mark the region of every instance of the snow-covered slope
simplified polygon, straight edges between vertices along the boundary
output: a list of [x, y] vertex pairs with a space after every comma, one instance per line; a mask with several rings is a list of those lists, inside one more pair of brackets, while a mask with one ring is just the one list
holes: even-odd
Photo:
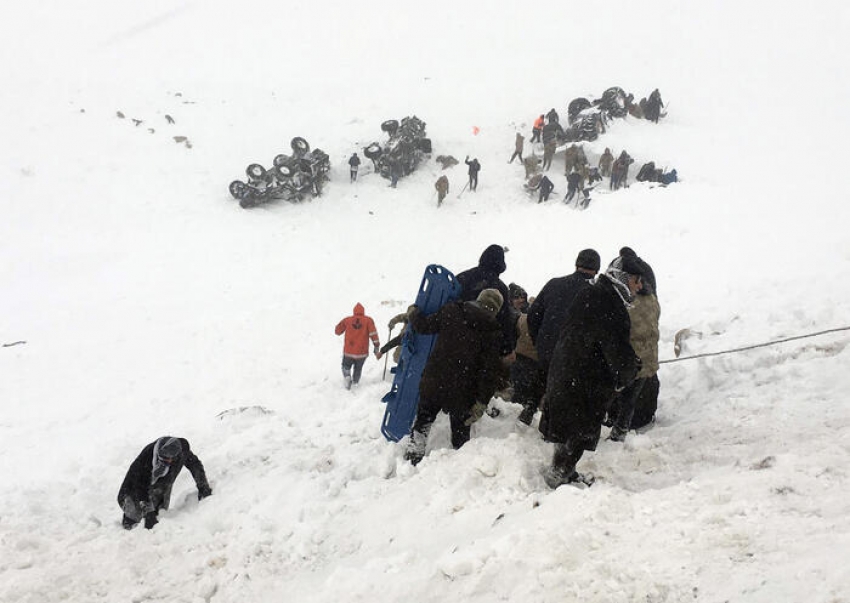
[[[850, 129], [842, 102], [850, 93], [844, 72], [850, 9], [836, 1], [807, 10], [780, 3], [609, 2], [604, 11], [551, 0], [529, 6], [436, 1], [424, 4], [225, 2], [71, 3], [49, 0], [11, 10], [0, 26], [4, 84], [0, 97], [0, 343], [27, 342], [0, 350], [0, 602], [79, 601], [572, 601], [847, 601], [850, 585], [842, 553], [850, 550], [848, 334], [840, 333], [737, 354], [664, 365], [658, 424], [620, 447], [605, 441], [581, 462], [601, 479], [591, 490], [547, 490], [538, 472], [552, 452], [535, 431], [514, 425], [518, 407], [499, 401], [503, 415], [481, 420], [464, 449], [452, 451], [444, 416], [436, 423], [426, 460], [414, 470], [380, 434], [383, 363], [368, 361], [359, 390], [342, 390], [334, 326], [359, 300], [387, 338], [385, 322], [411, 301], [425, 264], [436, 262], [458, 271], [472, 266], [491, 242], [508, 246], [506, 279], [536, 294], [549, 277], [569, 273], [578, 250], [594, 246], [607, 262], [628, 244], [653, 265], [660, 285], [662, 358], [671, 358], [674, 332], [689, 326], [688, 354], [715, 351], [849, 324], [848, 197], [839, 165]], [[629, 119], [617, 122], [588, 152], [626, 149], [637, 159], [677, 168], [683, 182], [664, 189], [639, 185], [596, 197], [584, 213], [553, 201], [540, 207], [522, 190], [522, 167], [508, 164], [516, 129], [528, 134], [535, 115], [614, 85], [643, 96], [660, 87], [670, 115], [658, 125]], [[206, 466], [215, 495], [197, 504], [189, 475], [178, 479], [172, 506], [155, 530], [122, 531], [115, 494], [129, 464], [143, 446], [164, 433], [187, 437]], [[436, 154], [477, 155], [483, 166], [479, 191], [456, 197], [466, 180], [463, 164], [447, 171], [453, 191], [439, 210], [432, 196], [440, 166], [430, 161], [392, 190], [367, 167], [357, 185], [348, 185], [347, 155], [382, 136], [380, 122], [411, 114], [426, 120]], [[250, 162], [266, 163], [302, 135], [331, 155], [333, 179], [320, 200], [241, 210], [226, 189]], [[566, 184], [555, 164], [556, 200]]]

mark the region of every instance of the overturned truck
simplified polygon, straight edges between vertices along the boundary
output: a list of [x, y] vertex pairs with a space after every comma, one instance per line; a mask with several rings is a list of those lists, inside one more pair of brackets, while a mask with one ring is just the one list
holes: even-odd
[[304, 138], [296, 137], [291, 140], [292, 155], [280, 154], [274, 157], [271, 168], [267, 169], [260, 164], [254, 163], [246, 167], [247, 182], [239, 180], [232, 181], [228, 189], [232, 196], [239, 201], [241, 207], [248, 208], [276, 199], [281, 199], [294, 202], [300, 201], [309, 196], [319, 196], [324, 183], [328, 180], [330, 165], [328, 155], [318, 148], [311, 150], [309, 144]]
[[430, 155], [432, 149], [431, 140], [426, 137], [425, 127], [426, 123], [415, 116], [409, 116], [400, 120], [387, 120], [381, 124], [381, 129], [390, 136], [385, 143], [374, 142], [365, 147], [363, 151], [365, 156], [373, 161], [375, 172], [392, 181], [394, 174], [397, 179], [412, 173], [423, 159]]

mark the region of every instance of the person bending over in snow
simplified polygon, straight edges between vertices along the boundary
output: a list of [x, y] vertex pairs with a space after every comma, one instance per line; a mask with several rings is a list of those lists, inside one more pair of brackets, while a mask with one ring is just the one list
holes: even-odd
[[[365, 314], [364, 307], [358, 302], [354, 307], [352, 315], [341, 320], [336, 326], [335, 330], [336, 336], [345, 333], [342, 366], [342, 371], [346, 389], [350, 389], [352, 385], [359, 383], [363, 366], [369, 354], [369, 340], [373, 343], [375, 358], [380, 359], [382, 355], [380, 351], [380, 342], [373, 319]], [[353, 367], [353, 377], [351, 373]]]
[[452, 446], [457, 450], [470, 439], [471, 424], [480, 419], [497, 387], [502, 369], [499, 354], [501, 331], [495, 316], [503, 304], [503, 298], [497, 289], [484, 289], [478, 296], [476, 301], [457, 301], [446, 304], [439, 311], [424, 317], [415, 306], [410, 317], [410, 325], [418, 333], [439, 335], [425, 366], [419, 386], [420, 401], [405, 457], [415, 466], [424, 456], [429, 432], [440, 411], [446, 412], [450, 418]]
[[119, 490], [117, 501], [123, 512], [122, 526], [126, 529], [131, 529], [144, 518], [145, 529], [152, 529], [158, 522], [159, 509], [168, 509], [173, 484], [184, 465], [188, 468], [197, 486], [199, 500], [210, 496], [212, 492], [206, 477], [203, 465], [190, 449], [187, 439], [164, 436], [147, 445], [132, 463]]

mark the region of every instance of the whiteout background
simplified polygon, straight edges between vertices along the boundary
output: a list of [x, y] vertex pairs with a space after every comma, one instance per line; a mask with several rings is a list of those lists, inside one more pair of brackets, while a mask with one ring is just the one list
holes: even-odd
[[[0, 349], [0, 600], [7, 602], [76, 601], [687, 601], [845, 601], [850, 600], [848, 470], [848, 342], [846, 333], [662, 368], [659, 424], [621, 446], [604, 442], [581, 463], [601, 478], [595, 488], [547, 490], [538, 472], [552, 452], [534, 430], [515, 426], [518, 407], [498, 401], [503, 416], [480, 421], [463, 450], [451, 451], [445, 419], [437, 423], [427, 459], [415, 470], [379, 435], [382, 362], [368, 361], [359, 391], [342, 390], [335, 325], [359, 300], [380, 327], [411, 301], [428, 262], [463, 271], [493, 242], [509, 246], [505, 279], [536, 293], [549, 277], [569, 273], [577, 251], [591, 245], [608, 261], [628, 244], [653, 265], [660, 285], [662, 358], [672, 357], [672, 335], [685, 326], [704, 334], [688, 342], [687, 353], [718, 350], [847, 324], [850, 263], [848, 192], [842, 167], [848, 136], [846, 64], [850, 10], [845, 4], [610, 2], [603, 8], [546, 0], [526, 6], [479, 3], [104, 2], [43, 2], [6, 8], [0, 23], [3, 86], [0, 95], [0, 341], [28, 343]], [[658, 86], [670, 112], [662, 124], [620, 120], [588, 152], [626, 149], [637, 159], [630, 176], [647, 160], [678, 169], [682, 182], [664, 189], [640, 185], [595, 199], [584, 213], [554, 201], [539, 207], [522, 191], [522, 167], [507, 164], [517, 127], [528, 136], [535, 115], [616, 84], [642, 97]], [[165, 433], [187, 437], [205, 464], [216, 494], [198, 505], [188, 474], [176, 484], [173, 506], [154, 531], [121, 531], [115, 494], [129, 464], [144, 445]], [[479, 192], [456, 198], [466, 178], [463, 164], [448, 171], [453, 191], [438, 211], [432, 193], [439, 166], [430, 161], [392, 190], [366, 166], [357, 185], [348, 185], [347, 156], [383, 136], [381, 121], [411, 114], [426, 120], [436, 154], [477, 155], [483, 165]], [[322, 198], [296, 205], [281, 202], [245, 212], [229, 196], [226, 186], [252, 162], [268, 163], [300, 135], [332, 156], [332, 181]], [[557, 200], [566, 189], [557, 160], [553, 170]], [[219, 413], [244, 406], [263, 406], [263, 412]], [[187, 135], [192, 149], [171, 140]]]

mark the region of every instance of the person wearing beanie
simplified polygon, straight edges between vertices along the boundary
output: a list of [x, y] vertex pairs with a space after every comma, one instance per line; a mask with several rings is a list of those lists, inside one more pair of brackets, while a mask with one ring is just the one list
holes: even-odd
[[168, 509], [173, 483], [184, 466], [188, 468], [196, 484], [198, 492], [198, 501], [212, 494], [202, 463], [192, 451], [187, 439], [164, 436], [145, 446], [129, 468], [119, 490], [117, 501], [123, 512], [122, 524], [125, 529], [131, 529], [144, 519], [145, 529], [152, 529], [158, 522], [158, 514], [161, 509]]
[[528, 324], [529, 332], [538, 352], [540, 365], [545, 374], [547, 370], [562, 326], [566, 319], [567, 311], [578, 292], [589, 285], [591, 279], [597, 274], [601, 262], [599, 254], [593, 248], [580, 251], [575, 261], [575, 272], [567, 276], [557, 277], [548, 281], [528, 310]]
[[629, 261], [619, 268], [610, 268], [577, 293], [567, 315], [551, 358], [539, 429], [547, 441], [556, 443], [551, 465], [544, 471], [544, 479], [552, 489], [566, 483], [579, 481], [590, 484], [593, 479], [576, 472], [576, 465], [585, 450], [595, 450], [600, 436], [603, 418], [616, 391], [621, 391], [635, 379], [640, 367], [640, 361], [629, 342], [630, 322], [627, 310], [628, 298], [634, 295], [640, 287], [640, 264]]
[[499, 383], [501, 368], [499, 350], [500, 328], [496, 318], [504, 303], [503, 295], [496, 289], [487, 288], [480, 292], [474, 301], [457, 301], [448, 303], [435, 313], [424, 317], [416, 306], [411, 313], [409, 325], [418, 333], [439, 335], [425, 366], [419, 385], [420, 398], [415, 421], [412, 427], [405, 458], [416, 466], [425, 455], [428, 435], [440, 411], [447, 413], [450, 419], [452, 445], [456, 450], [469, 440], [472, 424], [481, 418]]
[[345, 389], [351, 389], [352, 385], [358, 384], [361, 376], [363, 366], [369, 354], [369, 344], [371, 340], [376, 359], [381, 359], [380, 343], [378, 334], [373, 319], [365, 314], [365, 310], [361, 303], [356, 303], [353, 310], [353, 315], [344, 318], [335, 326], [335, 335], [345, 334], [344, 343], [342, 365]]
[[[500, 245], [494, 244], [487, 247], [481, 255], [477, 266], [461, 272], [456, 275], [457, 280], [461, 286], [460, 301], [473, 301], [485, 289], [489, 288], [496, 289], [505, 300], [510, 299], [508, 289], [504, 282], [500, 279], [500, 275], [506, 270], [505, 255], [505, 248]], [[501, 356], [510, 355], [515, 346], [515, 340], [514, 323], [510, 314], [508, 305], [504, 304], [497, 315], [497, 321], [501, 327], [502, 337], [498, 345]]]

